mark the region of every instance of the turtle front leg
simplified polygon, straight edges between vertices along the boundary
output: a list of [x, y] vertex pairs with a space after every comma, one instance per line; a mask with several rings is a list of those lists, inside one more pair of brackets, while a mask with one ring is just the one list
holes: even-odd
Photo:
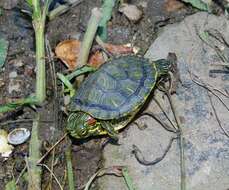
[[118, 132], [116, 131], [115, 130], [111, 123], [108, 121], [100, 121], [101, 125], [101, 126], [105, 131], [106, 129], [106, 131], [110, 137], [116, 141], [118, 141]]

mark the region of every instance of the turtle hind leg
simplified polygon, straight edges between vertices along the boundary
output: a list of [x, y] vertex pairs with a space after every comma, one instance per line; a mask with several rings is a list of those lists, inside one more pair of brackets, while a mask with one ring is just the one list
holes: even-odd
[[116, 141], [118, 141], [118, 132], [116, 131], [115, 130], [111, 123], [108, 121], [100, 121], [101, 125], [104, 130], [106, 130], [106, 131], [111, 138]]

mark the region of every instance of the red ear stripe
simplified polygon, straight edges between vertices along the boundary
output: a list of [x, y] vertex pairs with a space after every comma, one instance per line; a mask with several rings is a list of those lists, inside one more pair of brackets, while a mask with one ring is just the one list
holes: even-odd
[[96, 124], [96, 120], [93, 118], [91, 117], [87, 120], [87, 124], [91, 126], [95, 125]]

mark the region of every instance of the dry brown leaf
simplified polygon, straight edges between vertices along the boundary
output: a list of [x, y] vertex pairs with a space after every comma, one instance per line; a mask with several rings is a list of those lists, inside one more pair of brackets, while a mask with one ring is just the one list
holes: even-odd
[[133, 47], [129, 47], [126, 45], [116, 45], [108, 43], [105, 43], [104, 45], [105, 49], [111, 53], [116, 55], [123, 54], [127, 54], [134, 53]]
[[80, 41], [72, 39], [73, 40], [66, 40], [59, 43], [55, 49], [56, 56], [63, 61], [66, 66], [67, 66], [69, 70], [74, 70], [76, 67], [78, 57], [80, 49]]
[[89, 62], [89, 65], [94, 66], [92, 67], [99, 68], [105, 61], [105, 60], [103, 56], [103, 53], [101, 51], [97, 51], [91, 55], [88, 62]]
[[179, 10], [183, 8], [184, 8], [185, 4], [178, 0], [167, 0], [164, 5], [165, 10], [168, 12], [174, 12]]
[[[67, 40], [60, 42], [55, 49], [56, 56], [60, 59], [61, 59], [64, 64], [66, 65], [69, 70], [74, 70], [76, 67], [78, 56], [79, 58], [80, 46], [81, 42], [77, 40]], [[129, 47], [126, 45], [115, 45], [108, 43], [104, 43], [104, 48], [109, 52], [115, 55], [126, 54], [134, 53], [134, 49], [133, 47]], [[105, 61], [105, 59], [102, 52], [100, 51], [96, 51], [96, 52], [91, 54], [88, 61], [90, 65], [96, 68], [100, 67]]]

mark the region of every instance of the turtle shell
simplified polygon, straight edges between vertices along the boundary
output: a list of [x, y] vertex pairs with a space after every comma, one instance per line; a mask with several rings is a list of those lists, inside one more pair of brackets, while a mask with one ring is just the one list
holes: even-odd
[[115, 58], [102, 65], [97, 71], [91, 74], [83, 81], [76, 94], [73, 98], [70, 107], [70, 111], [81, 111], [85, 112], [89, 114], [95, 118], [104, 120], [117, 119], [127, 115], [133, 112], [141, 106], [145, 101], [155, 85], [158, 74], [156, 70], [155, 64], [144, 58], [135, 56], [122, 56], [124, 57]]

